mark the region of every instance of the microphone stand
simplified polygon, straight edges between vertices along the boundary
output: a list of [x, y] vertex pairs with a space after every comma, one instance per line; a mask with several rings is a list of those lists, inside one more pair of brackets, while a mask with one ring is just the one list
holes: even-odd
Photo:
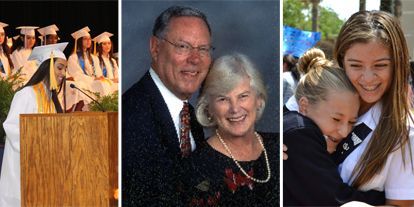
[[64, 76], [63, 81], [63, 106], [64, 108], [63, 113], [66, 113], [66, 76]]
[[80, 91], [81, 92], [93, 101], [98, 105], [102, 112], [105, 112], [104, 107], [97, 101], [82, 90], [77, 87], [76, 87], [73, 83], [69, 85], [71, 86], [69, 87], [74, 88]]

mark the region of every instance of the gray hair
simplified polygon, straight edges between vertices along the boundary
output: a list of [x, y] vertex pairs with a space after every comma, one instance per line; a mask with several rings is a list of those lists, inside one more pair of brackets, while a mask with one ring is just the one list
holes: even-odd
[[202, 91], [196, 107], [196, 117], [200, 124], [205, 127], [216, 127], [217, 125], [211, 117], [208, 109], [211, 98], [212, 98], [219, 94], [225, 94], [229, 92], [237, 86], [242, 81], [247, 77], [250, 79], [250, 86], [255, 92], [256, 97], [262, 100], [257, 113], [256, 120], [259, 120], [264, 110], [267, 97], [267, 92], [259, 71], [257, 69], [249, 59], [244, 55], [236, 53], [237, 54], [227, 55], [223, 56], [214, 61], [214, 63], [211, 68], [202, 87]]
[[168, 27], [168, 25], [171, 19], [175, 17], [196, 17], [202, 19], [205, 23], [207, 26], [211, 37], [211, 29], [209, 23], [208, 23], [206, 15], [197, 9], [189, 7], [177, 6], [171, 6], [160, 14], [155, 21], [152, 33], [153, 36], [161, 38], [165, 37], [165, 33]]

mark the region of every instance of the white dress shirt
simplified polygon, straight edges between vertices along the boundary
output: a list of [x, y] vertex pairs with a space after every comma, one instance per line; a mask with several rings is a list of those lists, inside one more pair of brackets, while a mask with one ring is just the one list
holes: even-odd
[[[183, 107], [183, 102], [188, 102], [188, 100], [182, 100], [175, 96], [162, 82], [159, 77], [151, 67], [149, 71], [151, 78], [152, 78], [160, 92], [167, 106], [173, 121], [176, 129], [178, 142], [180, 143], [180, 113]], [[191, 147], [192, 151], [194, 151], [196, 147], [194, 139], [190, 130], [190, 139]]]

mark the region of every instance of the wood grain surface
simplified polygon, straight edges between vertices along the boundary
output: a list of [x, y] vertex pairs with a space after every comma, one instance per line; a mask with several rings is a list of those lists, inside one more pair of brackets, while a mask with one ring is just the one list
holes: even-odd
[[88, 112], [81, 113], [61, 114], [33, 114], [20, 116], [21, 142], [21, 178], [22, 206], [117, 206], [117, 202], [113, 197], [113, 192], [118, 186], [118, 113]]

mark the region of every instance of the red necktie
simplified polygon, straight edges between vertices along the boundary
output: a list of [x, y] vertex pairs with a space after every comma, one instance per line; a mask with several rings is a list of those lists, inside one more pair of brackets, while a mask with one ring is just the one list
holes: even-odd
[[189, 134], [190, 130], [190, 117], [189, 106], [188, 102], [184, 102], [183, 108], [182, 109], [180, 113], [180, 147], [182, 155], [182, 157], [186, 157], [190, 154], [191, 150], [191, 146]]

